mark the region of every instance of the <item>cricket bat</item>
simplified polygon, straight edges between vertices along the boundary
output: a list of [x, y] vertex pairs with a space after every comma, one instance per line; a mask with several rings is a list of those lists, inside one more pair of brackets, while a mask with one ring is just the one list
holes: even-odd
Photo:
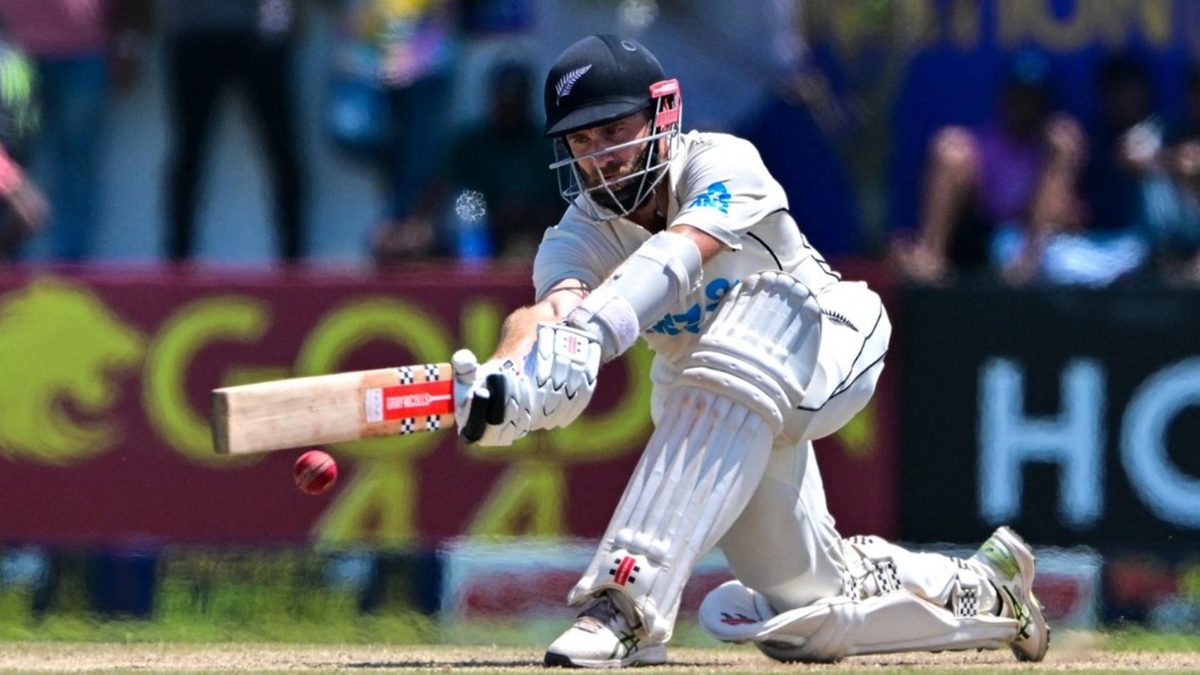
[[295, 378], [221, 388], [213, 391], [211, 417], [214, 450], [219, 454], [243, 454], [350, 441], [365, 438], [408, 434], [454, 427], [453, 374], [450, 362], [428, 364]]

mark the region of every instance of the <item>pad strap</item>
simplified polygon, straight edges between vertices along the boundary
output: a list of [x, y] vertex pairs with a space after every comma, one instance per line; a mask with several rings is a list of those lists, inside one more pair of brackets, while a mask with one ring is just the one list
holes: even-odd
[[641, 333], [674, 307], [683, 304], [687, 297], [700, 282], [702, 275], [702, 259], [698, 248], [689, 237], [664, 230], [650, 237], [567, 317], [566, 323], [586, 331], [601, 343], [603, 360], [607, 361], [627, 351], [636, 341]]

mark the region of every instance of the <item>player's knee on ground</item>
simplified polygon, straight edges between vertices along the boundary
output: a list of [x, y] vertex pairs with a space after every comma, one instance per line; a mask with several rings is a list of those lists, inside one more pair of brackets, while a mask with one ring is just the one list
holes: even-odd
[[1016, 633], [1017, 622], [1006, 618], [987, 616], [960, 617], [903, 589], [859, 600], [844, 595], [823, 599], [804, 607], [776, 613], [758, 593], [732, 580], [710, 593], [702, 603], [699, 615], [702, 626], [716, 638], [729, 642], [751, 642], [768, 656], [779, 661], [829, 662], [851, 655], [946, 649], [998, 649], [1006, 646]]

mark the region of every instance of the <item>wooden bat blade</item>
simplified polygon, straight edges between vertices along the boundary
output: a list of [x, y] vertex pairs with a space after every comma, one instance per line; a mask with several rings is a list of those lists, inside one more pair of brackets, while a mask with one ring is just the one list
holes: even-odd
[[287, 379], [222, 388], [213, 391], [211, 421], [214, 450], [219, 454], [243, 454], [350, 441], [370, 437], [401, 435], [452, 427], [454, 420], [452, 369], [448, 362]]

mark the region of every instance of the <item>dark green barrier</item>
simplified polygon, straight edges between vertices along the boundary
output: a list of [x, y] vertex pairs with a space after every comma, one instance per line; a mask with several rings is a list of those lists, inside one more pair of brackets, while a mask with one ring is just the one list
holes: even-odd
[[1195, 547], [1200, 536], [1200, 355], [1200, 291], [1156, 288], [1091, 291], [1056, 289], [1019, 291], [990, 288], [908, 289], [904, 297], [901, 400], [901, 535], [908, 540], [978, 541], [1000, 523], [1011, 523], [1036, 544], [1089, 544], [1104, 550], [1128, 547]]

